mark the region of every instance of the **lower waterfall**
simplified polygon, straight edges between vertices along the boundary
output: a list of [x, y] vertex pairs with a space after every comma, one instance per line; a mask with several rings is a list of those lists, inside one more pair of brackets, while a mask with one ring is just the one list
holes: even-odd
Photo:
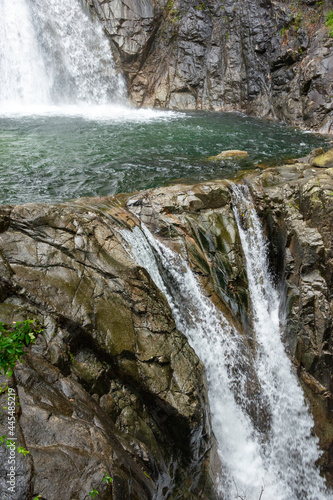
[[[273, 285], [270, 277], [266, 255], [266, 243], [248, 190], [244, 187], [232, 186], [234, 210], [240, 235], [247, 271], [254, 323], [253, 327], [256, 341], [256, 353], [247, 352], [242, 337], [205, 295], [200, 284], [184, 259], [155, 238], [143, 224], [131, 231], [122, 229], [121, 233], [129, 246], [129, 251], [140, 265], [146, 269], [156, 284], [166, 296], [174, 316], [177, 328], [186, 335], [191, 345], [205, 366], [208, 383], [208, 393], [213, 431], [217, 440], [221, 465], [221, 474], [217, 481], [217, 493], [225, 500], [240, 498], [248, 500], [299, 500], [319, 500], [331, 498], [325, 487], [325, 483], [315, 465], [320, 455], [316, 439], [312, 433], [313, 422], [305, 404], [303, 395], [282, 343], [279, 316], [279, 296]], [[252, 368], [255, 372], [259, 387], [250, 402], [246, 392], [246, 379]], [[259, 429], [249, 409], [250, 404], [256, 405], [257, 416], [270, 419], [266, 431]]]

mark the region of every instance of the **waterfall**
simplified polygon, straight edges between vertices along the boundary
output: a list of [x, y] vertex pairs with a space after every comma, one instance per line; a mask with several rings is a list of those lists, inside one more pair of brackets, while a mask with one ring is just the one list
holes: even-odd
[[47, 75], [46, 68], [40, 50], [32, 19], [32, 12], [26, 0], [1, 0], [0, 5], [0, 35], [1, 39], [0, 50], [0, 104], [17, 104], [46, 104], [50, 102], [50, 94], [51, 82]]
[[[121, 234], [129, 246], [128, 250], [140, 265], [145, 268], [166, 297], [172, 310], [178, 329], [186, 335], [190, 344], [205, 365], [208, 383], [208, 394], [213, 430], [217, 440], [221, 462], [221, 474], [218, 479], [217, 489], [222, 499], [271, 500], [321, 500], [330, 498], [315, 463], [319, 456], [316, 438], [311, 435], [312, 420], [307, 410], [302, 393], [281, 342], [279, 316], [279, 297], [273, 286], [269, 275], [263, 234], [248, 191], [242, 188], [233, 187], [234, 209], [246, 261], [253, 312], [257, 349], [256, 355], [246, 352], [243, 338], [205, 295], [195, 276], [185, 261], [153, 236], [143, 224], [132, 231], [122, 229]], [[259, 429], [249, 412], [245, 384], [249, 371], [249, 362], [255, 370], [260, 386], [261, 397], [252, 394], [259, 415], [264, 401], [270, 410], [263, 417], [272, 420], [265, 433]]]
[[254, 327], [257, 349], [255, 364], [262, 389], [269, 400], [272, 417], [270, 439], [264, 449], [264, 456], [274, 474], [283, 483], [286, 498], [300, 498], [313, 499], [322, 498], [321, 494], [324, 490], [324, 484], [315, 466], [318, 455], [317, 439], [312, 435], [313, 423], [304, 401], [304, 397], [281, 340], [281, 330], [279, 318], [280, 301], [277, 291], [274, 287], [270, 276], [266, 251], [266, 244], [259, 219], [257, 215], [247, 186], [233, 186], [234, 211], [244, 253], [254, 320]]
[[109, 43], [100, 24], [94, 22], [80, 0], [0, 0], [0, 32], [1, 36], [0, 57], [0, 108], [42, 105], [98, 105], [121, 101], [124, 97], [125, 91], [123, 80], [116, 73]]

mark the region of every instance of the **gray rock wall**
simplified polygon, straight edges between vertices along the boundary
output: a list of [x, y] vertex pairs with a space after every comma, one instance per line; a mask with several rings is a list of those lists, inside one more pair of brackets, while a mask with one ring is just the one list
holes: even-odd
[[112, 41], [118, 61], [127, 77], [129, 93], [133, 102], [140, 106], [152, 106], [178, 109], [237, 110], [267, 118], [275, 118], [324, 132], [332, 132], [333, 108], [333, 41], [325, 24], [325, 15], [332, 6], [327, 2], [301, 1], [290, 3], [267, 0], [138, 0], [90, 0], [90, 4], [96, 11]]

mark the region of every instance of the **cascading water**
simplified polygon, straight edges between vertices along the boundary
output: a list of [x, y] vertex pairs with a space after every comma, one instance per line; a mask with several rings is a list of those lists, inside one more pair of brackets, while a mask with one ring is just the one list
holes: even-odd
[[[316, 438], [311, 435], [312, 421], [305, 405], [303, 396], [280, 339], [279, 308], [279, 297], [270, 280], [265, 250], [265, 243], [259, 222], [247, 191], [234, 187], [235, 212], [247, 265], [248, 276], [254, 319], [254, 328], [257, 344], [257, 354], [246, 353], [242, 336], [229, 325], [227, 321], [204, 294], [194, 275], [183, 259], [153, 237], [142, 223], [142, 231], [137, 227], [131, 232], [125, 230], [121, 232], [138, 264], [146, 268], [154, 281], [166, 296], [174, 315], [177, 328], [187, 336], [191, 345], [205, 365], [208, 382], [208, 393], [214, 433], [218, 442], [221, 467], [218, 489], [223, 499], [245, 498], [249, 500], [272, 500], [321, 500], [331, 498], [315, 464], [319, 456]], [[264, 417], [271, 419], [267, 431], [261, 431], [248, 411], [248, 403], [244, 380], [250, 371], [250, 362], [260, 384], [260, 398], [253, 397], [260, 413], [263, 402], [269, 407]], [[241, 366], [241, 373], [236, 367]]]
[[51, 82], [47, 75], [45, 64], [42, 57], [32, 19], [32, 12], [30, 7], [26, 0], [1, 0], [0, 5], [0, 35], [1, 39], [0, 50], [0, 104], [48, 104], [50, 101], [50, 94]]
[[312, 436], [313, 423], [305, 404], [303, 395], [281, 341], [281, 333], [279, 317], [280, 302], [278, 292], [274, 287], [268, 269], [268, 262], [266, 254], [266, 244], [257, 214], [247, 186], [237, 186], [232, 184], [234, 211], [245, 257], [248, 280], [254, 320], [254, 327], [257, 349], [255, 364], [262, 389], [270, 402], [271, 414], [271, 429], [269, 440], [263, 451], [270, 468], [283, 485], [285, 498], [298, 498], [311, 499], [326, 498], [323, 479], [319, 475], [315, 465], [318, 455], [317, 439]]
[[116, 73], [109, 43], [100, 25], [92, 20], [80, 0], [24, 0], [0, 0], [0, 32], [2, 42], [0, 46], [0, 103], [2, 107], [41, 105], [70, 104], [86, 105], [119, 102], [124, 96], [124, 82]]

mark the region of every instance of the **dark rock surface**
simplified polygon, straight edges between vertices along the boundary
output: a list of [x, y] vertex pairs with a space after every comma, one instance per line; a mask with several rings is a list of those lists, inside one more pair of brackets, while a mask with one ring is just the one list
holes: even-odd
[[332, 7], [331, 2], [302, 1], [290, 2], [267, 0], [194, 0], [89, 0], [90, 5], [96, 11], [113, 43], [114, 52], [127, 78], [130, 97], [134, 103], [140, 106], [152, 106], [179, 109], [237, 110], [263, 117], [275, 118], [326, 133], [332, 133], [333, 110], [333, 39], [329, 37], [329, 30], [325, 25], [325, 16]]
[[[20, 399], [16, 423], [18, 443], [31, 451], [26, 459], [19, 456], [17, 471], [18, 485], [15, 495], [6, 495], [5, 474], [1, 474], [3, 500], [25, 500], [39, 494], [48, 500], [88, 499], [90, 490], [98, 489], [100, 499], [122, 499], [135, 500], [173, 498], [215, 498], [209, 470], [213, 439], [210, 433], [203, 367], [184, 336], [176, 330], [168, 304], [147, 274], [130, 259], [122, 246], [115, 228], [135, 224], [130, 215], [119, 208], [75, 205], [50, 206], [29, 204], [23, 207], [0, 207], [0, 267], [0, 320], [9, 323], [27, 318], [38, 318], [45, 328], [10, 381]], [[114, 479], [110, 486], [102, 482], [104, 470]], [[3, 445], [0, 449], [2, 469], [6, 467], [6, 453]], [[4, 407], [7, 395], [1, 397]], [[5, 426], [6, 412], [1, 417]]]

